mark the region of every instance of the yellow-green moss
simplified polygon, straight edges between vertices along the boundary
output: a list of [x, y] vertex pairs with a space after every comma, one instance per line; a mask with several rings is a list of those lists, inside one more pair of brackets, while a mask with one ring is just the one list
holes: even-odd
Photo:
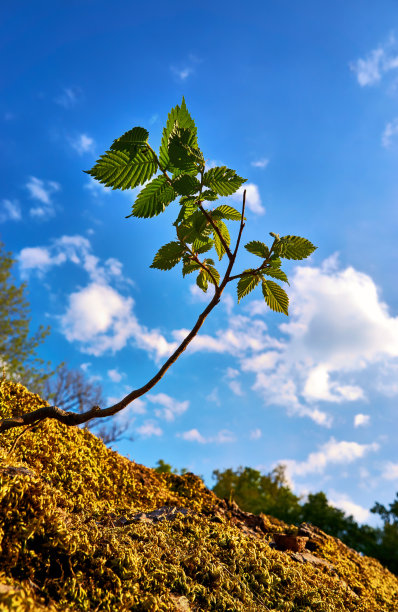
[[[398, 608], [398, 580], [375, 560], [362, 557], [333, 538], [326, 537], [316, 554], [333, 564], [334, 570], [297, 563], [290, 555], [270, 548], [267, 535], [256, 537], [245, 533], [230, 521], [228, 511], [222, 519], [216, 517], [218, 500], [195, 475], [162, 475], [128, 460], [108, 449], [88, 431], [64, 426], [54, 421], [45, 421], [33, 431], [28, 431], [17, 441], [15, 450], [9, 452], [20, 430], [13, 430], [0, 437], [0, 610], [132, 610], [165, 611], [174, 610], [179, 597], [184, 596], [192, 610], [311, 612], [357, 611], [362, 612], [396, 612]], [[0, 386], [0, 409], [2, 417], [20, 414], [43, 405], [43, 401], [19, 385], [3, 381]], [[192, 514], [157, 523], [129, 522], [137, 512], [153, 510], [166, 505], [190, 508]], [[263, 522], [269, 532], [280, 530], [284, 526], [270, 517]], [[118, 527], [121, 516], [127, 523]]]

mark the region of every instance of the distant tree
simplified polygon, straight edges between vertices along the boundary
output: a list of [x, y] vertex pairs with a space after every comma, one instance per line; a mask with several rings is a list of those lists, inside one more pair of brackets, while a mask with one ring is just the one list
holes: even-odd
[[213, 471], [213, 478], [217, 480], [213, 490], [218, 497], [234, 500], [245, 511], [256, 514], [263, 513], [271, 515], [288, 523], [296, 523], [299, 519], [301, 508], [299, 503], [300, 499], [289, 488], [285, 475], [285, 469], [283, 465], [279, 465], [268, 474], [261, 474], [258, 470], [248, 467], [240, 467], [235, 471], [231, 469], [227, 469], [221, 472], [217, 470]]
[[[82, 370], [76, 369], [69, 369], [65, 364], [61, 364], [53, 375], [44, 382], [43, 398], [52, 403], [56, 406], [66, 411], [74, 411], [82, 413], [87, 405], [95, 406], [103, 403], [103, 392], [100, 383], [87, 376]], [[123, 423], [119, 421], [109, 422], [104, 422], [101, 426], [99, 421], [90, 421], [84, 425], [99, 437], [108, 445], [120, 440], [124, 437], [129, 426], [127, 422]]]
[[49, 334], [50, 328], [41, 326], [32, 334], [30, 330], [29, 305], [27, 298], [27, 287], [25, 283], [16, 284], [11, 271], [16, 261], [10, 253], [4, 250], [4, 244], [0, 242], [0, 366], [7, 377], [25, 385], [33, 392], [42, 393], [46, 381], [53, 373], [49, 364], [37, 356], [37, 349]]
[[189, 471], [185, 468], [181, 468], [183, 469], [179, 470], [175, 468], [173, 469], [171, 465], [166, 463], [163, 459], [159, 459], [157, 462], [156, 466], [154, 469], [157, 473], [161, 474], [164, 473], [175, 474], [179, 474], [183, 475], [187, 473]]
[[377, 558], [387, 567], [393, 572], [398, 575], [398, 492], [396, 495], [396, 499], [390, 504], [388, 509], [383, 505], [377, 502], [371, 510], [374, 513], [379, 514], [384, 523], [383, 528], [380, 532], [377, 550]]
[[[206, 168], [206, 160], [198, 145], [196, 126], [183, 99], [181, 104], [170, 111], [163, 132], [158, 155], [148, 143], [149, 132], [144, 128], [136, 126], [117, 138], [87, 173], [107, 187], [124, 190], [143, 186], [137, 196], [129, 217], [151, 218], [160, 214], [178, 198], [177, 213], [173, 226], [175, 239], [162, 246], [155, 255], [151, 267], [160, 270], [169, 270], [182, 263], [182, 275], [195, 274], [198, 287], [206, 293], [210, 284], [214, 289], [214, 293], [189, 333], [153, 377], [139, 388], [131, 391], [122, 400], [107, 408], [95, 406], [84, 412], [66, 411], [54, 406], [41, 408], [31, 413], [0, 421], [0, 433], [12, 428], [32, 424], [47, 418], [54, 418], [67, 425], [80, 425], [93, 419], [110, 417], [122, 410], [135, 400], [150, 391], [161, 379], [198, 333], [206, 318], [219, 303], [226, 286], [235, 280], [238, 302], [259, 285], [262, 289], [262, 295], [268, 307], [279, 313], [288, 314], [289, 298], [282, 286], [274, 281], [289, 282], [286, 273], [281, 269], [282, 259], [299, 260], [307, 258], [316, 248], [308, 239], [291, 235], [281, 236], [273, 232], [269, 232], [273, 239], [270, 246], [259, 240], [252, 240], [244, 246], [247, 252], [257, 257], [254, 266], [233, 274], [245, 222], [246, 191], [243, 192], [241, 212], [228, 204], [215, 205], [220, 196], [229, 196], [237, 192], [246, 180], [225, 166]], [[226, 222], [239, 221], [235, 245], [231, 247], [231, 238]], [[220, 262], [226, 256], [226, 265], [222, 271], [217, 270], [214, 260], [206, 255], [212, 249]], [[135, 258], [141, 255], [135, 251]]]

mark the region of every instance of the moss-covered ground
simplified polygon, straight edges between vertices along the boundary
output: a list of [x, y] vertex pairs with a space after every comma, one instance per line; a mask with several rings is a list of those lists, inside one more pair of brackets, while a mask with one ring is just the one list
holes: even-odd
[[[323, 535], [314, 554], [320, 561], [325, 560], [330, 564], [301, 563], [290, 553], [271, 548], [272, 534], [287, 527], [270, 517], [261, 517], [261, 529], [252, 527], [249, 517], [240, 519], [192, 474], [183, 476], [161, 474], [130, 461], [111, 450], [87, 430], [67, 427], [49, 419], [16, 439], [22, 430], [11, 430], [0, 437], [0, 610], [31, 611], [41, 610], [148, 611], [188, 610], [318, 612], [350, 611], [357, 612], [398, 611], [398, 579], [374, 560], [361, 556], [334, 538]], [[0, 409], [2, 418], [34, 409], [44, 404], [41, 398], [28, 392], [24, 387], [4, 380], [0, 383]], [[149, 512], [166, 506], [189, 509], [163, 521], [152, 521], [137, 513]]]

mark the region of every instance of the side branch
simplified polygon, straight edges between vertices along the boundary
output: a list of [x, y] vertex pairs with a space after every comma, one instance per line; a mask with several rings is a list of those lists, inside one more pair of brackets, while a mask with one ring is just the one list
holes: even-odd
[[119, 402], [105, 409], [95, 406], [83, 413], [76, 413], [64, 411], [56, 406], [44, 406], [30, 413], [24, 414], [20, 416], [0, 420], [0, 433], [3, 433], [10, 429], [22, 427], [36, 423], [45, 419], [54, 419], [68, 426], [74, 426], [83, 424], [94, 418], [105, 418], [114, 415], [122, 410], [135, 400], [150, 391], [160, 380], [171, 366], [178, 358], [197, 334], [202, 325], [209, 314], [219, 302], [221, 294], [226, 283], [225, 282], [223, 288], [216, 287], [214, 296], [202, 313], [198, 317], [196, 324], [174, 352], [164, 364], [153, 378], [148, 381], [144, 386], [131, 392]]
[[227, 244], [218, 227], [212, 218], [208, 213], [203, 207], [201, 203], [199, 203], [199, 208], [213, 228], [214, 230], [217, 234], [226, 252], [229, 259], [232, 260], [233, 256]]

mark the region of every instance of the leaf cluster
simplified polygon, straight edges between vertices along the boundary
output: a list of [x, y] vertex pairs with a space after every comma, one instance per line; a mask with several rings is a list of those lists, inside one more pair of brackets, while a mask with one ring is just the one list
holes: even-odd
[[[205, 158], [198, 144], [197, 129], [183, 98], [181, 103], [170, 110], [164, 129], [158, 154], [148, 144], [148, 131], [141, 127], [135, 127], [116, 139], [88, 173], [103, 184], [114, 189], [130, 189], [143, 185], [134, 202], [129, 217], [152, 218], [162, 213], [173, 202], [177, 200], [179, 207], [174, 225], [176, 234], [175, 240], [163, 245], [156, 253], [150, 268], [169, 271], [181, 262], [183, 276], [196, 272], [196, 284], [206, 293], [210, 282], [220, 295], [229, 281], [237, 279], [237, 296], [239, 301], [260, 284], [265, 301], [272, 310], [288, 314], [289, 299], [285, 291], [276, 281], [288, 282], [287, 276], [281, 268], [281, 258], [301, 260], [309, 255], [316, 249], [307, 239], [296, 236], [281, 237], [272, 233], [275, 242], [269, 247], [261, 241], [251, 241], [244, 247], [252, 254], [262, 258], [262, 263], [256, 268], [248, 269], [237, 275], [231, 276], [239, 241], [235, 250], [231, 250], [231, 237], [226, 221], [240, 221], [240, 234], [244, 224], [244, 213], [225, 203], [216, 206], [217, 198], [231, 196], [239, 190], [246, 180], [238, 175], [236, 171], [225, 166], [206, 168]], [[228, 261], [227, 271], [222, 279], [213, 259], [201, 257], [213, 248], [220, 262], [226, 254]]]

